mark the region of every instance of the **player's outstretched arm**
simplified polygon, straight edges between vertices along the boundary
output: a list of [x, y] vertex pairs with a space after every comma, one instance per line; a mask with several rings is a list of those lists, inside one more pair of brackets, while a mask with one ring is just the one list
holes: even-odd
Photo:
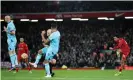
[[9, 32], [8, 32], [6, 27], [4, 25], [4, 30], [3, 31], [12, 35], [15, 35], [15, 31], [13, 30], [12, 30]]
[[4, 25], [4, 29], [3, 32], [7, 32], [7, 29]]

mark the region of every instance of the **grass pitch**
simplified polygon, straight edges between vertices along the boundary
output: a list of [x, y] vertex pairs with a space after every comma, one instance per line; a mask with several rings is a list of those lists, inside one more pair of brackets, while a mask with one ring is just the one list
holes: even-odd
[[1, 70], [1, 80], [133, 80], [133, 70], [128, 71], [130, 70], [123, 71], [123, 73], [119, 76], [114, 76], [114, 75], [116, 72], [116, 70], [102, 70], [104, 71], [100, 70], [55, 70], [53, 71], [57, 74], [52, 78], [46, 78], [44, 77], [45, 73], [44, 70], [33, 70], [32, 73], [30, 73], [26, 70], [21, 70], [17, 73], [9, 72], [6, 70]]

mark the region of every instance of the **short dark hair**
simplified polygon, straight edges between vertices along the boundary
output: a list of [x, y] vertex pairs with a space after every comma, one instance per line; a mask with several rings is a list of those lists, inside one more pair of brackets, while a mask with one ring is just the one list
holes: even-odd
[[57, 28], [57, 24], [51, 24], [51, 28]]
[[120, 37], [117, 33], [116, 35], [113, 36], [119, 38]]

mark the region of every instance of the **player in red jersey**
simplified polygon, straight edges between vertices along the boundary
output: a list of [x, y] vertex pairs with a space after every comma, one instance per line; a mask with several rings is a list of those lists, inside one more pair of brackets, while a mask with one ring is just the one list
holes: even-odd
[[25, 61], [28, 66], [28, 69], [31, 73], [31, 69], [30, 66], [28, 62], [28, 58], [24, 59], [20, 56], [24, 53], [26, 53], [28, 56], [28, 50], [29, 52], [27, 44], [25, 43], [23, 38], [20, 38], [20, 43], [18, 45], [18, 62], [20, 66], [20, 63], [23, 59], [24, 63]]
[[126, 59], [128, 56], [130, 52], [130, 48], [128, 44], [125, 39], [121, 38], [119, 38], [115, 36], [114, 39], [114, 40], [116, 43], [115, 47], [113, 48], [109, 47], [111, 48], [109, 49], [116, 50], [116, 52], [121, 54], [122, 55], [121, 64], [120, 69], [119, 67], [119, 72], [114, 75], [116, 76], [120, 75], [124, 67]]

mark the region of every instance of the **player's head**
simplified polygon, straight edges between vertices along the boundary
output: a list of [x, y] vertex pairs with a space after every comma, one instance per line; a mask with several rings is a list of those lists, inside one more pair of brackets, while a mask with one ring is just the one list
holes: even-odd
[[24, 42], [24, 38], [20, 38], [20, 42]]
[[47, 32], [47, 36], [50, 36], [51, 34], [51, 29], [48, 29]]
[[11, 16], [7, 15], [6, 17], [5, 15], [5, 22], [10, 22], [11, 20]]
[[115, 42], [117, 42], [119, 38], [117, 37], [119, 36], [115, 36], [113, 37]]
[[51, 32], [53, 32], [57, 31], [57, 25], [55, 24], [51, 24]]

